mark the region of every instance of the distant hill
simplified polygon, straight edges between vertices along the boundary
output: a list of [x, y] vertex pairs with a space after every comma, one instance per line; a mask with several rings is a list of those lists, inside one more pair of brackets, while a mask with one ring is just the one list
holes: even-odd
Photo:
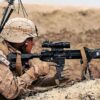
[[[74, 33], [78, 33], [90, 30], [92, 29], [97, 30], [100, 28], [100, 9], [89, 8], [85, 7], [73, 7], [54, 6], [38, 5], [26, 5], [25, 3], [25, 7], [30, 19], [35, 22], [39, 30], [40, 35], [41, 34], [47, 33], [51, 32], [49, 33], [60, 33], [64, 30], [69, 31]], [[22, 10], [20, 10], [20, 14], [19, 15], [15, 13], [12, 17], [18, 17], [16, 16], [22, 17]], [[1, 12], [2, 12], [0, 8], [0, 14], [1, 16]], [[17, 11], [17, 6], [16, 8], [16, 13]]]

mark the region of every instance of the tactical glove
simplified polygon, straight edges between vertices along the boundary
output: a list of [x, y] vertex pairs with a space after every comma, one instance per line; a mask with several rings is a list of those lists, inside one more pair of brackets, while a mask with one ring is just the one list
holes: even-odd
[[49, 68], [49, 64], [46, 62], [44, 62], [36, 58], [29, 61], [30, 68], [31, 67], [35, 68], [34, 69], [34, 74], [38, 76], [45, 75], [47, 75], [48, 74], [50, 69]]

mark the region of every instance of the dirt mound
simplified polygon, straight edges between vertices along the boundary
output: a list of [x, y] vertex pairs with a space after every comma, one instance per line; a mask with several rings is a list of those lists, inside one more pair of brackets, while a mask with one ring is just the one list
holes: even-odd
[[37, 100], [48, 100], [46, 99], [51, 100], [99, 100], [100, 98], [100, 90], [99, 92], [100, 86], [100, 79], [95, 79], [97, 80], [86, 81], [78, 83], [77, 83], [74, 85], [73, 85], [70, 87], [53, 89], [47, 92], [37, 94], [28, 98], [28, 97], [24, 100], [34, 100], [32, 99]]
[[68, 12], [62, 9], [58, 10], [55, 10], [51, 12], [45, 12], [47, 13], [41, 12], [32, 12], [32, 21], [33, 19], [36, 23], [39, 29], [39, 33], [41, 34], [48, 33], [46, 34], [53, 33], [59, 33], [63, 34], [62, 31], [64, 30], [69, 31], [73, 33], [78, 33], [76, 34], [90, 30], [98, 30], [100, 28], [100, 24], [98, 23], [100, 20], [99, 16], [100, 16], [100, 14], [98, 12], [98, 11], [92, 9], [73, 11]]

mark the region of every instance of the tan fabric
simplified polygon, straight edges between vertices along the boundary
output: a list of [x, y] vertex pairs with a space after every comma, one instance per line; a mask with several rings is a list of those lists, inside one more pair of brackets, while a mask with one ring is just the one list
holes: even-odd
[[2, 34], [2, 37], [6, 40], [10, 42], [17, 43], [21, 43], [25, 41], [26, 39], [31, 37], [32, 38], [36, 38], [37, 36], [36, 28], [34, 23], [30, 20], [25, 18], [14, 18], [9, 20], [8, 20], [4, 28], [4, 29], [1, 34]]
[[8, 99], [12, 99], [16, 97], [19, 91], [18, 92], [18, 87], [16, 81], [13, 76], [11, 72], [8, 67], [1, 64], [0, 65], [0, 93]]
[[[32, 67], [27, 71], [26, 72], [32, 79], [37, 80], [35, 79], [39, 76], [36, 74], [35, 73], [34, 67]], [[37, 77], [36, 78], [36, 76], [37, 76]]]
[[3, 53], [4, 55], [8, 55], [9, 53], [9, 51], [6, 44], [4, 43], [0, 43], [0, 49]]
[[29, 61], [30, 65], [30, 66], [34, 67], [35, 73], [35, 74], [40, 75], [47, 75], [49, 73], [50, 69], [49, 68], [49, 64], [40, 60], [36, 58], [37, 59], [33, 59]]
[[[17, 96], [18, 96], [19, 93], [23, 92], [26, 87], [27, 89], [28, 84], [29, 86], [35, 78], [36, 77], [31, 77], [26, 73], [24, 74], [20, 77], [14, 77], [12, 73], [7, 66], [5, 66], [1, 64], [0, 65], [0, 93], [8, 99], [13, 99]], [[31, 71], [33, 70], [31, 69], [30, 69]], [[34, 74], [34, 69], [33, 72]]]
[[[9, 99], [13, 99], [17, 96], [22, 92], [24, 91], [24, 89], [28, 87], [32, 82], [32, 81], [36, 79], [36, 77], [34, 73], [34, 68], [29, 69], [26, 73], [19, 77], [14, 77], [14, 76], [10, 70], [9, 71], [9, 66], [7, 66], [4, 64], [0, 62], [0, 92], [5, 98]], [[8, 47], [4, 48], [6, 49], [0, 48], [1, 53], [0, 54], [5, 57], [8, 52], [9, 51], [4, 51], [9, 49], [6, 48]], [[27, 73], [30, 72], [31, 72], [33, 76], [33, 77], [29, 74]], [[3, 43], [2, 46], [3, 48]]]

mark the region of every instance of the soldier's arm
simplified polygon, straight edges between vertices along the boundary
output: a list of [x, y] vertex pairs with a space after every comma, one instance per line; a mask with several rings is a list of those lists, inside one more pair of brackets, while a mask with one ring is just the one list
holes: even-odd
[[[15, 98], [24, 91], [24, 89], [28, 87], [35, 79], [36, 81], [36, 79], [39, 75], [43, 75], [44, 73], [46, 74], [44, 70], [46, 69], [42, 67], [47, 65], [45, 65], [45, 64], [39, 68], [39, 65], [36, 65], [36, 62], [35, 64], [36, 66], [30, 68], [26, 73], [19, 77], [15, 77], [11, 71], [10, 72], [9, 67], [10, 66], [6, 65], [10, 63], [7, 63], [6, 59], [2, 61], [2, 60], [1, 58], [0, 65], [0, 92], [5, 98], [9, 99], [13, 99]], [[3, 57], [5, 58], [5, 56], [0, 56]], [[30, 65], [33, 66], [33, 64]], [[38, 61], [37, 59], [36, 61]]]
[[0, 64], [0, 92], [4, 97], [8, 99], [12, 99], [16, 98], [20, 93], [21, 95], [21, 91], [22, 93], [26, 87], [27, 89], [27, 85], [28, 87], [32, 82], [32, 81], [36, 79], [36, 76], [35, 76], [33, 67], [26, 72], [26, 73], [19, 77], [14, 77], [12, 73], [9, 69], [9, 67], [3, 64]]

